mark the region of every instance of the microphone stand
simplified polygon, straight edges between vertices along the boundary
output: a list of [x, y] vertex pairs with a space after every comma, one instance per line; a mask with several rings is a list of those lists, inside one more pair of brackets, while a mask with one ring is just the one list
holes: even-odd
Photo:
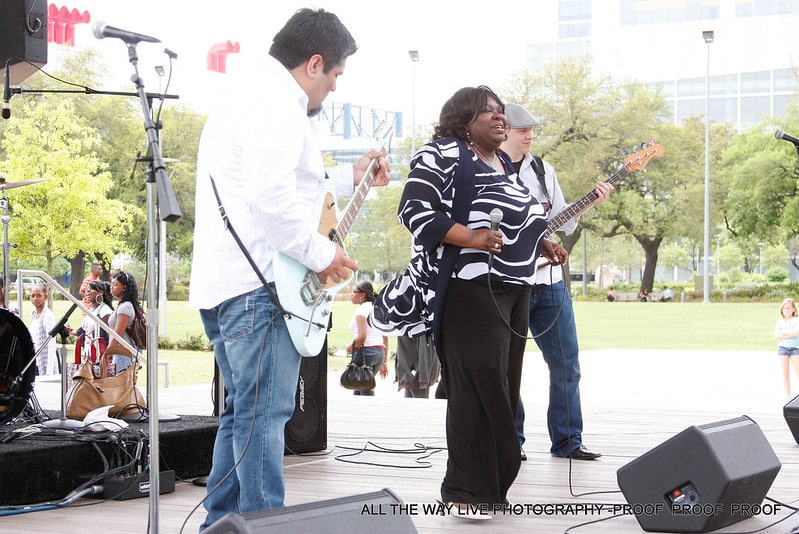
[[[159, 533], [158, 514], [158, 501], [160, 493], [160, 451], [158, 421], [158, 368], [157, 363], [158, 341], [158, 310], [157, 291], [158, 263], [156, 243], [157, 235], [156, 209], [160, 210], [161, 219], [168, 222], [173, 222], [182, 216], [164, 164], [157, 127], [152, 117], [150, 102], [138, 70], [138, 59], [135, 43], [126, 43], [128, 50], [129, 60], [133, 67], [134, 73], [131, 79], [137, 89], [142, 108], [147, 144], [147, 153], [151, 161], [148, 168], [146, 185], [147, 203], [147, 243], [146, 247], [147, 265], [146, 299], [147, 303], [147, 367], [149, 426], [149, 478], [150, 484], [149, 495], [150, 531]], [[158, 204], [156, 208], [154, 188], [157, 184]]]

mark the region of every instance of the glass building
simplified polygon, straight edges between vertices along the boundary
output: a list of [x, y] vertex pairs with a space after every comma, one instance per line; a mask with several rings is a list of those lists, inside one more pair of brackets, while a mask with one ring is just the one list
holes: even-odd
[[[796, 68], [799, 64], [799, 48], [790, 46], [799, 25], [799, 0], [539, 0], [540, 12], [527, 52], [529, 71], [537, 74], [546, 63], [568, 56], [591, 55], [594, 73], [610, 74], [617, 80], [634, 79], [644, 82], [653, 90], [659, 89], [671, 105], [674, 122], [679, 125], [686, 117], [705, 114], [706, 87], [709, 87], [709, 113], [712, 121], [732, 123], [739, 131], [770, 116], [781, 117], [799, 89]], [[706, 44], [701, 33], [707, 30], [714, 31], [713, 44]]]

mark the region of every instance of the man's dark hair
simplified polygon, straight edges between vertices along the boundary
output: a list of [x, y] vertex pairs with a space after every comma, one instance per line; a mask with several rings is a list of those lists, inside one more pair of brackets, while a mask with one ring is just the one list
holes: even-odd
[[321, 9], [315, 10], [308, 8], [304, 8], [297, 11], [274, 37], [268, 54], [279, 60], [284, 67], [290, 70], [298, 66], [315, 54], [320, 54], [324, 61], [324, 73], [327, 73], [357, 51], [357, 45], [353, 37], [336, 15]]

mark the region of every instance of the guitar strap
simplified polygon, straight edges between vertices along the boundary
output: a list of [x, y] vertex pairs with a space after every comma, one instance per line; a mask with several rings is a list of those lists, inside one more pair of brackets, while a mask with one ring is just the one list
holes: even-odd
[[545, 169], [543, 161], [541, 157], [533, 155], [531, 162], [531, 166], [538, 178], [540, 184], [545, 196], [546, 200], [546, 207], [547, 211], [550, 209], [552, 204], [550, 194], [546, 186], [545, 173]]
[[277, 307], [281, 314], [288, 318], [293, 315], [283, 308], [279, 300], [277, 295], [265, 278], [241, 240], [232, 225], [228, 217], [224, 208], [213, 177], [209, 175], [213, 191], [219, 206], [219, 211], [224, 223], [225, 229], [229, 231], [258, 277], [266, 289], [275, 306]]

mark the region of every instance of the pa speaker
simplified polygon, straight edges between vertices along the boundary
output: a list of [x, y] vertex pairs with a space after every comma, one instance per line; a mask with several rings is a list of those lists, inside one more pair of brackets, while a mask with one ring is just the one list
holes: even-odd
[[287, 532], [299, 534], [378, 532], [382, 534], [409, 534], [417, 532], [407, 512], [403, 514], [401, 501], [389, 488], [381, 491], [280, 508], [242, 514], [227, 514], [204, 531], [207, 534], [283, 534]]
[[783, 413], [789, 428], [797, 444], [799, 444], [799, 395], [786, 404], [783, 409]]
[[9, 61], [10, 69], [10, 85], [17, 85], [34, 73], [38, 67], [44, 66], [47, 62], [47, 11], [48, 7], [46, 0], [3, 0], [0, 4], [0, 60], [3, 68]]
[[718, 529], [750, 517], [756, 513], [782, 465], [757, 424], [745, 415], [737, 418], [699, 426], [692, 426], [619, 469], [617, 473], [618, 485], [640, 525], [645, 531], [702, 533]]
[[327, 449], [327, 341], [326, 339], [321, 351], [316, 357], [302, 357], [295, 400], [295, 408], [291, 418], [285, 426], [285, 454], [315, 452]]

